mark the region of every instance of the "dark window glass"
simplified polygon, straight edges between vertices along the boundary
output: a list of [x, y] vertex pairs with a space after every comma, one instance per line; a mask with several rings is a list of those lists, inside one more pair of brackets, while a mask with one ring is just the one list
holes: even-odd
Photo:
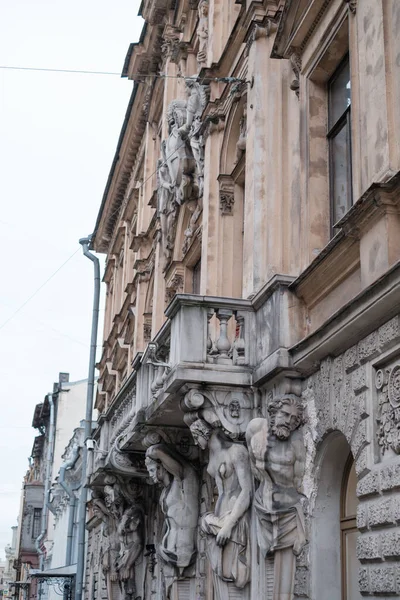
[[35, 508], [34, 511], [33, 517], [32, 538], [36, 540], [39, 535], [41, 530], [41, 521], [42, 509], [40, 508]]
[[193, 268], [193, 281], [192, 290], [193, 294], [200, 294], [200, 285], [201, 265], [201, 260], [199, 260]]
[[347, 56], [334, 74], [328, 84], [329, 101], [328, 112], [328, 121], [329, 129], [328, 134], [330, 166], [330, 180], [331, 214], [332, 233], [334, 233], [334, 224], [343, 217], [352, 205], [351, 172], [351, 98], [349, 60]]

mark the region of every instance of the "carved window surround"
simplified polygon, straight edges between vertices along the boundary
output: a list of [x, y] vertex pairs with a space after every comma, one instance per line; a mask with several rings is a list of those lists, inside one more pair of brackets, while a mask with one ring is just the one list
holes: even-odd
[[166, 286], [165, 301], [168, 305], [176, 294], [184, 292], [184, 272], [185, 270], [183, 264], [173, 264], [166, 279], [165, 284]]

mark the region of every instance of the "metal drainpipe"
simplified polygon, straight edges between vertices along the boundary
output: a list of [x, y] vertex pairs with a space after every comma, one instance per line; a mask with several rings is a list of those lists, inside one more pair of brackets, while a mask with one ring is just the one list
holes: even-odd
[[47, 521], [48, 509], [47, 502], [49, 494], [51, 471], [53, 456], [54, 437], [55, 417], [53, 398], [53, 394], [48, 394], [47, 397], [49, 402], [50, 410], [49, 431], [47, 459], [45, 479], [44, 500], [42, 515], [42, 528], [40, 533], [35, 542], [36, 549], [40, 556], [39, 568], [43, 572], [44, 562], [44, 552], [40, 547], [47, 530]]
[[89, 251], [89, 247], [91, 236], [79, 240], [83, 250], [83, 254], [93, 262], [94, 270], [94, 290], [90, 349], [87, 392], [86, 411], [84, 434], [84, 440], [82, 462], [82, 472], [81, 489], [78, 504], [79, 515], [78, 526], [78, 545], [77, 568], [75, 587], [75, 600], [82, 600], [83, 594], [84, 563], [85, 559], [85, 536], [87, 491], [86, 482], [86, 473], [88, 454], [86, 440], [90, 438], [92, 433], [92, 414], [95, 374], [95, 365], [97, 340], [99, 309], [100, 289], [100, 267], [98, 258]]
[[77, 445], [74, 449], [69, 460], [62, 464], [60, 468], [58, 482], [67, 494], [69, 498], [69, 505], [68, 526], [67, 535], [66, 558], [66, 566], [71, 564], [72, 553], [73, 533], [74, 519], [75, 515], [76, 501], [74, 490], [79, 488], [80, 484], [76, 484], [70, 487], [65, 481], [65, 474], [67, 470], [72, 469], [76, 462], [79, 455], [79, 446]]

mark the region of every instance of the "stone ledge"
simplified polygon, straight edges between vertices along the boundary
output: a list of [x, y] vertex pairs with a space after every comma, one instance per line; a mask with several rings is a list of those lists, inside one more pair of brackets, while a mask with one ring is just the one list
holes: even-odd
[[[354, 347], [354, 342], [363, 339], [378, 328], [379, 351], [391, 347], [400, 340], [400, 324], [398, 315], [400, 302], [400, 262], [398, 262], [380, 278], [334, 314], [324, 325], [295, 345], [289, 351], [293, 361], [293, 367], [308, 375], [317, 369], [321, 360], [327, 355], [336, 356], [344, 351]], [[358, 358], [354, 354], [353, 349], [353, 356], [348, 355], [347, 369], [352, 370], [358, 366]]]

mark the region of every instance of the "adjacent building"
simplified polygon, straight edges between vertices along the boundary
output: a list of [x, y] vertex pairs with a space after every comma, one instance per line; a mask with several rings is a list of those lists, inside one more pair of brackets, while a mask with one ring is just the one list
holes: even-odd
[[71, 597], [76, 568], [77, 528], [77, 500], [82, 481], [81, 464], [82, 460], [83, 430], [79, 425], [85, 414], [87, 380], [70, 382], [68, 373], [60, 373], [58, 382], [54, 384], [52, 392], [46, 395], [43, 401], [35, 406], [32, 425], [39, 434], [35, 438], [29, 462], [29, 469], [24, 479], [21, 504], [16, 555], [13, 566], [18, 570], [14, 586], [15, 597], [27, 600], [39, 598], [52, 600], [64, 594], [65, 600]]
[[15, 564], [16, 558], [17, 532], [18, 526], [16, 525], [11, 528], [12, 532], [11, 543], [5, 547], [5, 558], [6, 556], [5, 566], [3, 574], [3, 598], [12, 598], [12, 585], [15, 580], [16, 574]]

